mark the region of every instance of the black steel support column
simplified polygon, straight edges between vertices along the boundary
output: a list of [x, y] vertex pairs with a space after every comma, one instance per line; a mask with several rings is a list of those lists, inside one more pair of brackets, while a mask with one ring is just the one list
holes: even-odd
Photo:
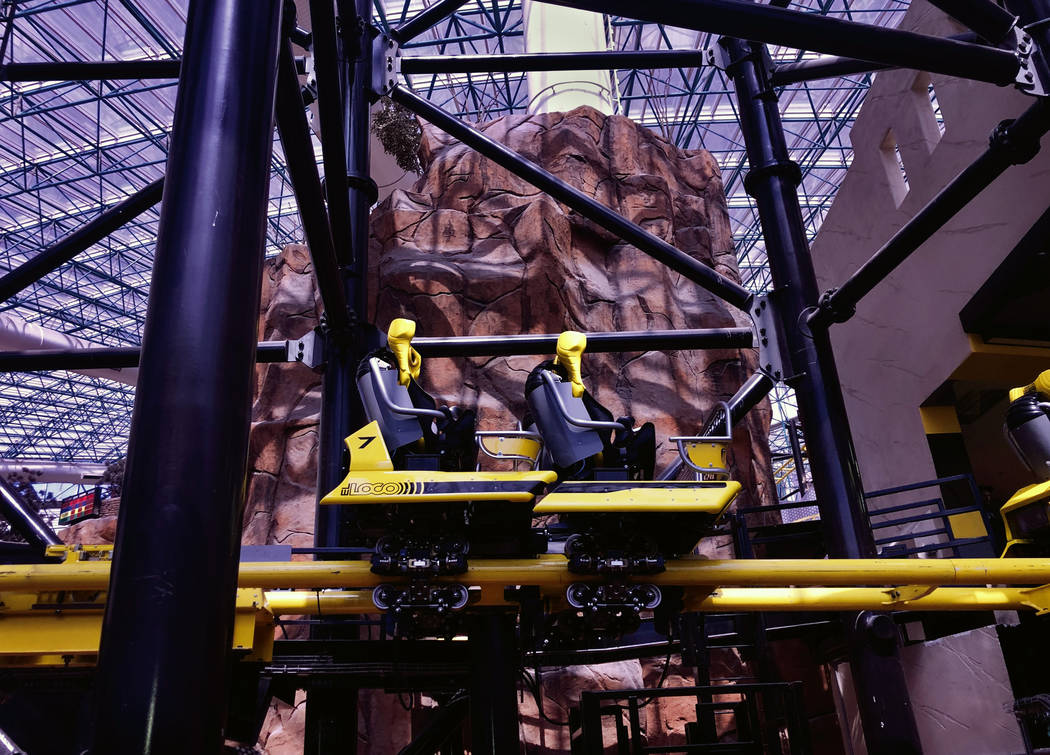
[[[352, 259], [348, 187], [344, 177], [346, 173], [349, 118], [348, 78], [350, 74], [345, 48], [342, 25], [351, 19], [336, 19], [334, 0], [310, 0], [310, 11], [317, 80], [317, 106], [321, 129], [325, 180], [325, 192], [336, 256], [345, 265]], [[330, 283], [340, 284], [339, 276], [333, 276]]]
[[[327, 329], [325, 346], [326, 364], [322, 384], [322, 401], [318, 458], [318, 500], [340, 483], [344, 475], [344, 439], [362, 424], [364, 418], [356, 393], [355, 372], [357, 363], [365, 352], [360, 316], [367, 301], [367, 272], [368, 217], [375, 195], [369, 175], [369, 93], [371, 84], [370, 3], [365, 0], [341, 0], [338, 5], [339, 25], [344, 35], [342, 46], [351, 62], [351, 69], [340, 79], [349, 85], [340, 93], [348, 105], [339, 112], [345, 112], [348, 120], [340, 132], [347, 139], [345, 147], [350, 229], [345, 229], [351, 244], [349, 258], [342, 258], [341, 280], [351, 322], [350, 338]], [[337, 547], [344, 544], [343, 507], [318, 506], [315, 521], [315, 545], [319, 547]], [[326, 176], [326, 184], [336, 180], [336, 176]]]
[[[342, 286], [350, 328], [342, 333], [328, 325], [325, 334], [325, 368], [322, 383], [322, 402], [318, 449], [318, 500], [340, 483], [345, 472], [344, 439], [364, 421], [355, 383], [356, 365], [367, 350], [361, 316], [367, 302], [367, 258], [369, 210], [376, 197], [375, 186], [370, 177], [369, 143], [371, 68], [371, 2], [367, 0], [337, 0], [335, 27], [341, 36], [324, 55], [331, 62], [326, 68], [327, 83], [318, 94], [329, 101], [318, 103], [322, 114], [322, 140], [325, 147], [326, 190], [329, 198], [330, 220], [340, 266], [338, 285]], [[338, 742], [346, 755], [356, 752], [357, 691], [316, 687], [308, 692], [307, 711], [316, 706], [322, 713], [307, 717], [307, 740], [316, 746], [306, 752], [321, 755], [331, 742]], [[343, 506], [316, 506], [314, 546], [332, 548], [347, 544], [349, 511]], [[347, 629], [318, 625], [311, 630], [313, 638], [347, 637]], [[326, 20], [331, 0], [313, 0], [314, 23]], [[340, 708], [342, 716], [329, 716], [323, 712]], [[327, 33], [315, 25], [315, 34]]]
[[[811, 336], [800, 327], [804, 312], [816, 304], [818, 291], [797, 193], [800, 172], [789, 159], [776, 96], [769, 79], [772, 64], [763, 45], [724, 38], [730, 61], [728, 70], [737, 93], [741, 126], [751, 169], [744, 182], [758, 209], [774, 286], [771, 300], [785, 336], [785, 355], [793, 375], [786, 380], [794, 388], [809, 449], [810, 464], [829, 555], [833, 557], [858, 557], [874, 555], [873, 539], [863, 506], [863, 493], [839, 381], [827, 331], [819, 331]], [[921, 752], [921, 748], [895, 643], [874, 643], [868, 622], [855, 615], [847, 618], [846, 629], [850, 647], [850, 659], [868, 751], [873, 755]]]
[[357, 740], [357, 700], [358, 690], [353, 688], [316, 686], [308, 690], [307, 699], [303, 755], [347, 755], [356, 752]]
[[281, 0], [193, 0], [189, 7], [182, 75], [177, 98], [128, 455], [128, 462], [100, 650], [92, 754], [133, 755], [169, 753], [219, 753], [222, 747], [245, 475], [270, 171]]
[[159, 202], [163, 193], [164, 179], [160, 178], [119, 203], [109, 208], [80, 227], [60, 239], [21, 265], [0, 278], [0, 302], [5, 301], [72, 259], [90, 246], [102, 240], [111, 233]]
[[518, 752], [520, 745], [516, 688], [519, 656], [515, 635], [515, 615], [504, 610], [480, 611], [474, 618], [470, 635], [471, 659], [470, 713], [471, 723], [471, 752], [477, 755], [500, 755]]

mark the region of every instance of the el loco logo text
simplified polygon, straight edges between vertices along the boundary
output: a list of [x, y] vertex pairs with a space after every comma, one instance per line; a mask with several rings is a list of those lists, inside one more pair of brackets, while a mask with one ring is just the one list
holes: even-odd
[[391, 496], [418, 495], [424, 493], [424, 483], [418, 482], [400, 481], [402, 482], [353, 482], [341, 488], [339, 493], [343, 496], [367, 495], [378, 496], [376, 495]]

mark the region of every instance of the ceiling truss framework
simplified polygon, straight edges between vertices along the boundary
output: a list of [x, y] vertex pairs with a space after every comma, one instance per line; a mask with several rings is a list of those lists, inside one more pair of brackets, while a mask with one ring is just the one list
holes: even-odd
[[[0, 274], [14, 268], [45, 247], [163, 175], [176, 90], [174, 79], [133, 81], [19, 82], [0, 84]], [[710, 149], [721, 167], [744, 286], [755, 292], [767, 291], [770, 281], [757, 214], [743, 187], [745, 155], [730, 85], [722, 70], [707, 67], [615, 71], [617, 111], [647, 126], [681, 147]], [[107, 346], [139, 345], [145, 315], [158, 215], [156, 206], [0, 306], [27, 321]], [[3, 27], [1, 62], [168, 60], [180, 57], [186, 14], [186, 0], [6, 0], [0, 4]], [[30, 457], [68, 461], [105, 461], [124, 454], [135, 392], [127, 386], [71, 372], [0, 374], [0, 457]], [[809, 234], [815, 235], [852, 158], [848, 132], [870, 84], [870, 73], [786, 86], [779, 100], [792, 157], [803, 170], [800, 198]], [[405, 46], [405, 56], [524, 53], [521, 0], [470, 0], [459, 11]], [[418, 94], [467, 121], [482, 121], [528, 110], [528, 88], [524, 73], [410, 75], [406, 77]], [[715, 44], [712, 35], [614, 17], [606, 24], [610, 50], [699, 50]], [[267, 252], [274, 255], [285, 244], [302, 239], [302, 230], [278, 140], [272, 163]], [[895, 26], [908, 8], [905, 0], [796, 0], [791, 7], [868, 24]], [[429, 0], [376, 0], [377, 24], [394, 28], [430, 4]], [[776, 420], [796, 415], [790, 391], [779, 389], [773, 394]], [[776, 421], [771, 436], [775, 452], [790, 452], [783, 423]], [[795, 49], [771, 48], [777, 63], [803, 59]]]

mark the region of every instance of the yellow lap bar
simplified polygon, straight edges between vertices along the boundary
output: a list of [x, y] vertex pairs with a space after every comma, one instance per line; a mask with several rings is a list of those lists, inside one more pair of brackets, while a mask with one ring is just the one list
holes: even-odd
[[582, 397], [585, 389], [582, 380], [582, 356], [586, 347], [586, 336], [582, 333], [575, 331], [565, 331], [559, 335], [556, 347], [556, 355], [554, 363], [565, 368], [572, 387], [572, 395], [577, 398]]
[[392, 321], [388, 329], [387, 337], [388, 347], [395, 357], [397, 363], [399, 384], [407, 387], [412, 379], [418, 379], [421, 371], [421, 358], [418, 352], [411, 347], [411, 341], [415, 334], [416, 328], [416, 323], [410, 319], [398, 318]]

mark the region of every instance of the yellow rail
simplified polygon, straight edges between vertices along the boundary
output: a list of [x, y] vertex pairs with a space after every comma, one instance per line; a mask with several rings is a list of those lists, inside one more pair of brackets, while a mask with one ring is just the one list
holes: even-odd
[[[831, 586], [854, 587], [892, 585], [1050, 585], [1050, 558], [970, 559], [752, 559], [708, 560], [698, 558], [669, 561], [663, 574], [635, 577], [633, 581], [669, 586], [696, 587], [749, 586], [782, 587]], [[372, 575], [367, 561], [297, 561], [293, 562], [254, 562], [241, 564], [238, 583], [241, 588], [285, 589], [322, 588], [370, 588], [382, 582], [395, 582], [399, 579]], [[108, 561], [69, 562], [58, 564], [0, 565], [0, 592], [34, 592], [64, 590], [107, 590], [110, 565]], [[564, 556], [550, 555], [533, 559], [473, 560], [466, 574], [439, 579], [479, 586], [535, 585], [544, 588], [554, 588], [587, 579], [570, 573]]]
[[[897, 588], [818, 587], [814, 588], [720, 588], [714, 591], [696, 590], [686, 593], [685, 609], [690, 611], [725, 612], [770, 610], [783, 611], [917, 610], [924, 611], [997, 610], [1046, 610], [1046, 602], [1050, 597], [1045, 588], [934, 588], [922, 586]], [[267, 591], [266, 608], [274, 615], [328, 615], [376, 613], [370, 591]], [[502, 593], [487, 596], [483, 591], [474, 605], [503, 604]]]

